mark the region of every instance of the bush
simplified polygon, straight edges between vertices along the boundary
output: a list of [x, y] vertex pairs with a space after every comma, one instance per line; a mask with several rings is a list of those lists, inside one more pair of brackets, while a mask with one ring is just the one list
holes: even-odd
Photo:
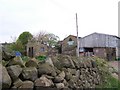
[[46, 58], [46, 56], [39, 56], [35, 57], [35, 58], [41, 61], [44, 61]]
[[114, 60], [119, 61], [120, 61], [120, 58], [117, 58]]

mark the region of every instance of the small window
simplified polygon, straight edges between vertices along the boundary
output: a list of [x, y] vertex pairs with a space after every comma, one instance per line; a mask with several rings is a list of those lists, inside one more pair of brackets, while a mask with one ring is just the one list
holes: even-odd
[[43, 48], [42, 46], [40, 49], [41, 52], [44, 52], [45, 50], [44, 46]]
[[68, 43], [67, 41], [68, 45], [74, 45], [74, 41], [68, 41]]
[[73, 41], [70, 37], [69, 40], [69, 41]]

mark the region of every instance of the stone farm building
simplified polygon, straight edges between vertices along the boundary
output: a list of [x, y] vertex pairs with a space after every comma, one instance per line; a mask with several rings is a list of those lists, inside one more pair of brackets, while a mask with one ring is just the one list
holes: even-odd
[[[77, 43], [77, 37], [73, 35], [70, 35], [64, 39], [61, 43], [62, 54], [75, 55], [76, 55], [76, 51]], [[79, 38], [80, 40], [80, 37]]]
[[[97, 33], [93, 33], [91, 34], [81, 38], [79, 36], [79, 46], [80, 44], [79, 48], [80, 46], [79, 53], [80, 51], [80, 56], [97, 56], [108, 60], [112, 60], [116, 58], [117, 56], [118, 58], [120, 54], [118, 52], [118, 41], [120, 41], [120, 38], [116, 36], [112, 35]], [[64, 39], [61, 44], [62, 52], [62, 54], [76, 55], [77, 39], [77, 37], [72, 35], [70, 35]]]
[[27, 48], [27, 56], [32, 57], [38, 56], [41, 55], [47, 55], [47, 54], [49, 47], [45, 44], [41, 43], [41, 41], [35, 40], [33, 40], [34, 38], [33, 39], [28, 41]]
[[32, 57], [41, 56], [46, 55], [44, 56], [53, 55], [59, 52], [54, 48], [47, 45], [47, 43], [40, 41], [42, 40], [37, 40], [34, 38], [32, 38], [32, 39], [28, 41], [27, 46], [27, 56]]

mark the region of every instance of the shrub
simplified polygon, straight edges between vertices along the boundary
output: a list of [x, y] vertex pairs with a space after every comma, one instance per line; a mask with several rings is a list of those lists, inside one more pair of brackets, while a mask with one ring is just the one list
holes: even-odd
[[120, 58], [117, 58], [114, 60], [119, 61], [120, 61]]
[[39, 56], [35, 57], [35, 58], [41, 61], [44, 61], [46, 58], [46, 56]]

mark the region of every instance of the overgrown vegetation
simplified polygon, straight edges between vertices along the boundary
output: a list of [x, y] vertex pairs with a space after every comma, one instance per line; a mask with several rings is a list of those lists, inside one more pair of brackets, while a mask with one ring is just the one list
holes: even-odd
[[102, 89], [109, 88], [111, 90], [120, 90], [120, 80], [117, 79], [112, 76], [109, 70], [108, 62], [103, 59], [101, 59], [96, 57], [92, 60], [95, 60], [99, 67], [100, 71], [103, 71], [99, 73], [102, 74], [101, 80], [102, 78], [103, 82], [104, 83], [100, 83], [102, 84], [95, 87], [97, 88], [104, 88]]
[[105, 82], [95, 88], [108, 88], [112, 90], [115, 89], [120, 90], [120, 80], [117, 79], [110, 75], [106, 78], [106, 82]]
[[30, 32], [24, 31], [26, 32], [21, 33], [15, 42], [14, 42], [7, 48], [11, 49], [9, 50], [10, 52], [14, 51], [18, 51], [22, 53], [22, 55], [26, 55], [26, 44], [28, 43], [28, 39], [29, 41], [33, 36]]

